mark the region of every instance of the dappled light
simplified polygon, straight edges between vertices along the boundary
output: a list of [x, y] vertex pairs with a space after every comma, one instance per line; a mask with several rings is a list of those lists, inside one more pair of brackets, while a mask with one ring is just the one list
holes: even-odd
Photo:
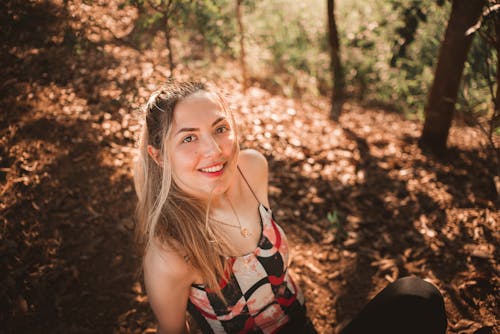
[[[236, 118], [241, 148], [253, 148], [263, 153], [269, 164], [269, 196], [274, 218], [286, 232], [292, 253], [290, 271], [305, 294], [308, 314], [319, 333], [335, 333], [360, 311], [367, 301], [387, 284], [407, 275], [416, 275], [436, 285], [445, 298], [450, 333], [496, 333], [498, 317], [499, 193], [498, 161], [489, 138], [480, 127], [454, 123], [450, 131], [447, 153], [439, 155], [423, 152], [418, 145], [424, 122], [396, 108], [384, 108], [356, 98], [356, 88], [347, 87], [348, 95], [338, 122], [330, 118], [330, 97], [323, 86], [325, 78], [311, 79], [304, 89], [293, 74], [290, 86], [273, 82], [264, 65], [249, 75], [249, 88], [243, 92], [237, 58], [206, 47], [207, 58], [190, 56], [204, 47], [173, 38], [175, 69], [169, 67], [164, 37], [149, 30], [137, 31], [134, 24], [143, 15], [127, 1], [10, 1], [0, 6], [7, 14], [0, 27], [9, 33], [2, 34], [0, 141], [0, 284], [0, 333], [155, 333], [157, 323], [149, 306], [133, 238], [135, 199], [132, 170], [140, 124], [141, 107], [151, 93], [171, 75], [178, 79], [194, 78], [215, 83], [222, 91]], [[248, 58], [256, 57], [257, 39], [249, 41]], [[327, 70], [326, 60], [318, 59], [317, 72]], [[293, 72], [286, 72], [287, 64], [276, 81]], [[498, 134], [492, 133], [493, 144], [499, 144]], [[318, 26], [302, 27], [312, 34]], [[216, 45], [233, 45], [224, 39]]]

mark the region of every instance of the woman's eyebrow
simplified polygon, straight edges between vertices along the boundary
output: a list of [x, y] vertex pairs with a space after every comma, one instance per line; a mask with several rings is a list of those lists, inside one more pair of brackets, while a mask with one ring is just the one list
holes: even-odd
[[[199, 128], [181, 128], [181, 129], [177, 131], [175, 135], [177, 135], [182, 132], [190, 132], [199, 131]], [[211, 126], [213, 127], [214, 126], [218, 123], [226, 119], [225, 117], [219, 117], [213, 122]]]
[[177, 135], [182, 132], [194, 132], [200, 130], [197, 128], [181, 128], [181, 129], [177, 131], [175, 135]]
[[225, 117], [219, 117], [219, 118], [215, 120], [212, 124], [212, 127], [218, 123], [226, 119]]

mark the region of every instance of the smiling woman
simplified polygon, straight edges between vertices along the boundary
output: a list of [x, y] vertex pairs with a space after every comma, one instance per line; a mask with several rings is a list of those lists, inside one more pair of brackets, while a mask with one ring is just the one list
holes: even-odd
[[134, 178], [138, 196], [136, 237], [143, 257], [143, 272], [149, 299], [162, 333], [182, 333], [186, 331], [186, 310], [190, 312], [204, 333], [238, 333], [242, 332], [277, 333], [316, 333], [306, 314], [302, 293], [288, 273], [289, 251], [285, 234], [273, 219], [267, 196], [267, 162], [261, 154], [252, 150], [240, 151], [234, 119], [221, 95], [204, 84], [188, 82], [171, 82], [152, 95], [145, 108], [145, 125], [142, 133]]
[[[171, 82], [152, 95], [145, 107], [145, 125], [142, 132], [134, 179], [138, 196], [136, 237], [143, 257], [144, 280], [151, 306], [158, 320], [161, 333], [184, 333], [189, 330], [186, 321], [186, 310], [190, 313], [204, 333], [317, 333], [307, 316], [302, 293], [288, 272], [289, 250], [284, 230], [274, 221], [268, 200], [268, 171], [267, 162], [263, 155], [253, 150], [244, 150], [240, 152], [234, 119], [221, 95], [205, 84], [185, 82], [181, 83]], [[442, 295], [433, 285], [415, 277], [404, 277], [387, 286], [342, 330], [341, 334], [381, 333], [390, 334], [442, 334], [446, 332], [447, 322]]]

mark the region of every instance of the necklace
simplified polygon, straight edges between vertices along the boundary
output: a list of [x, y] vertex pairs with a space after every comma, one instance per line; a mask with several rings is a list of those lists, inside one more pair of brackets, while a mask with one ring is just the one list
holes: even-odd
[[240, 227], [240, 234], [244, 237], [242, 238], [247, 238], [252, 235], [251, 234], [248, 229], [242, 226], [238, 216], [229, 198], [227, 198], [228, 201], [232, 210], [234, 215], [235, 215], [237, 220]]
[[229, 198], [227, 198], [228, 201], [232, 211], [236, 218], [238, 223], [238, 225], [230, 224], [213, 218], [209, 218], [212, 220], [218, 223], [231, 227], [238, 228], [240, 229], [240, 233], [245, 239], [251, 236], [253, 234], [245, 227], [243, 227], [235, 210]]

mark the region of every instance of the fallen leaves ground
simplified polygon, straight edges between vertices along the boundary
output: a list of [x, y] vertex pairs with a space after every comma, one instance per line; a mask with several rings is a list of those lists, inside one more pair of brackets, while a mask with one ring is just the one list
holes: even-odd
[[[167, 76], [165, 52], [153, 37], [150, 48], [139, 51], [127, 40], [136, 14], [130, 7], [119, 8], [116, 2], [36, 2], [12, 1], [0, 4], [2, 35], [0, 113], [0, 333], [153, 333], [156, 327], [141, 283], [139, 265], [132, 241], [134, 198], [131, 168], [138, 128], [137, 115], [150, 92]], [[449, 321], [449, 333], [498, 333], [499, 301], [498, 163], [479, 130], [454, 126], [450, 136], [450, 153], [440, 157], [423, 154], [416, 143], [421, 130], [420, 122], [407, 120], [397, 113], [359, 106], [356, 102], [347, 103], [339, 124], [328, 120], [329, 101], [325, 98], [289, 99], [254, 86], [242, 95], [234, 67], [217, 64], [208, 69], [194, 61], [178, 66], [177, 78], [195, 73], [218, 83], [225, 91], [239, 123], [242, 147], [254, 147], [265, 154], [270, 163], [270, 199], [276, 218], [289, 235], [294, 255], [292, 270], [306, 295], [309, 314], [320, 333], [334, 333], [386, 284], [404, 275], [417, 275], [436, 284], [445, 297]]]

